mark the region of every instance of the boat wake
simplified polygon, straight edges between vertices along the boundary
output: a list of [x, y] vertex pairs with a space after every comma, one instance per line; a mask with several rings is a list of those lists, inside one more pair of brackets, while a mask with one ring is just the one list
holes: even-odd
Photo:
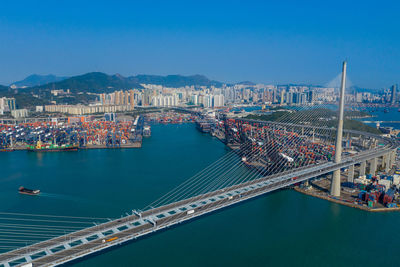
[[48, 193], [43, 192], [39, 194], [41, 195], [39, 196], [44, 197], [56, 199], [69, 201], [84, 202], [89, 202], [86, 200], [76, 196], [60, 194]]

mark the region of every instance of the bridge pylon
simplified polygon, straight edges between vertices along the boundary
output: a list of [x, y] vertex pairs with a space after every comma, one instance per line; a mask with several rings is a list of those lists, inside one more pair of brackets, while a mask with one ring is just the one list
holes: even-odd
[[[336, 147], [334, 163], [341, 163], [342, 145], [343, 128], [344, 112], [344, 100], [345, 96], [346, 76], [347, 62], [345, 60], [342, 67], [342, 76], [340, 92], [339, 109], [338, 125], [336, 139]], [[332, 177], [330, 194], [334, 196], [340, 196], [341, 190], [341, 184], [340, 169], [334, 171]]]

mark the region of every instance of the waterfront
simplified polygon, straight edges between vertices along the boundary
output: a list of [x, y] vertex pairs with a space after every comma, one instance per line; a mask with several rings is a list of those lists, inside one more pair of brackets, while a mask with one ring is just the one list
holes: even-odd
[[[81, 262], [76, 266], [253, 266], [278, 265], [335, 266], [342, 265], [361, 266], [373, 266], [380, 264], [395, 266], [400, 257], [396, 253], [396, 245], [400, 234], [392, 230], [400, 222], [399, 213], [371, 214], [300, 194], [286, 189], [178, 227]], [[1, 211], [8, 211], [59, 214], [78, 216], [116, 217], [134, 208], [141, 208], [229, 151], [220, 141], [208, 135], [197, 132], [193, 124], [176, 125], [153, 125], [151, 138], [144, 139], [142, 149], [98, 150], [39, 154], [23, 152], [5, 153], [0, 154], [3, 170], [0, 180], [0, 191]], [[37, 198], [19, 195], [16, 190], [20, 185], [42, 189], [43, 195]], [[372, 249], [375, 256], [370, 259]]]
[[[386, 109], [381, 107], [379, 108], [368, 108], [365, 110], [371, 114], [374, 117], [361, 119], [361, 121], [382, 121], [381, 126], [384, 127], [394, 127], [394, 129], [400, 129], [400, 123], [386, 123], [383, 121], [399, 121], [400, 119], [400, 112], [398, 112], [399, 108], [397, 107], [389, 107], [387, 108], [389, 112], [385, 113], [384, 110]], [[365, 123], [369, 125], [373, 127], [377, 127], [375, 123]]]

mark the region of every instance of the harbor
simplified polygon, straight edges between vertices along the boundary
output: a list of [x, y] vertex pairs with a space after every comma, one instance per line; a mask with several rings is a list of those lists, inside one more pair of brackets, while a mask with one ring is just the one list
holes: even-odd
[[56, 120], [30, 122], [14, 124], [0, 124], [0, 150], [4, 152], [11, 152], [15, 150], [24, 150], [37, 152], [66, 151], [74, 151], [83, 149], [128, 148], [137, 148], [141, 147], [143, 134], [144, 122], [144, 118], [140, 116], [124, 118], [123, 120], [116, 120], [115, 115], [105, 114], [105, 118], [101, 119], [95, 119], [89, 116], [75, 117], [69, 117], [65, 122]]
[[326, 200], [354, 208], [370, 212], [387, 212], [400, 211], [400, 195], [399, 191], [400, 185], [400, 172], [399, 163], [391, 171], [392, 175], [388, 175], [381, 173], [375, 176], [369, 175], [364, 175], [354, 180], [354, 182], [348, 182], [347, 177], [341, 177], [342, 192], [340, 197], [330, 196], [329, 191], [332, 177], [328, 176], [318, 178], [305, 183], [294, 186], [294, 190], [301, 193]]
[[[342, 255], [350, 265], [374, 266], [378, 264], [389, 264], [393, 260], [399, 260], [394, 245], [398, 235], [392, 231], [392, 227], [399, 222], [398, 212], [374, 213], [365, 212], [324, 200], [297, 193], [293, 190], [281, 190], [215, 214], [196, 220], [145, 239], [122, 246], [103, 254], [88, 258], [84, 261], [73, 263], [76, 267], [137, 265], [141, 266], [161, 266], [167, 261], [172, 265], [179, 265], [183, 262], [191, 262], [192, 266], [223, 265], [230, 262], [235, 262], [236, 266], [249, 264], [250, 258], [258, 258], [253, 266], [262, 266], [265, 262], [278, 266], [287, 265], [310, 264], [309, 253], [310, 248], [314, 253], [313, 261], [326, 263], [326, 255], [337, 245], [330, 240], [345, 240], [351, 234], [357, 237], [358, 242], [343, 243], [340, 247]], [[163, 195], [167, 188], [182, 182], [230, 151], [223, 143], [210, 135], [199, 132], [191, 122], [184, 124], [152, 124], [152, 137], [143, 139], [143, 149], [113, 149], [83, 150], [79, 153], [26, 153], [19, 151], [12, 153], [0, 153], [1, 162], [9, 166], [0, 178], [2, 207], [1, 211], [17, 210], [25, 213], [56, 214], [59, 210], [78, 216], [110, 217], [114, 218], [133, 207], [140, 207], [153, 200], [155, 196]], [[393, 252], [393, 258], [368, 258], [369, 251], [364, 244], [368, 242], [384, 242], [389, 246], [375, 246], [375, 253], [385, 254]], [[21, 184], [29, 188], [41, 188], [41, 196], [35, 197], [18, 194], [17, 189]], [[220, 257], [213, 259], [199, 255], [198, 251], [205, 253], [212, 253], [218, 248]], [[292, 257], [282, 259], [279, 253], [289, 248], [292, 252]], [[332, 258], [331, 265], [339, 265], [343, 263], [341, 259]], [[378, 224], [380, 228], [379, 235], [369, 234]], [[241, 250], [245, 257], [236, 253], [232, 254], [232, 250]], [[258, 219], [251, 220], [239, 219], [245, 216]], [[76, 168], [79, 168], [80, 175], [75, 177]], [[176, 162], [185, 164], [170, 164]], [[86, 168], [80, 168], [84, 163]], [[343, 232], [344, 221], [346, 226]], [[157, 168], [153, 167], [158, 162]]]
[[21, 0], [2, 3], [1, 23], [0, 126], [0, 267], [170, 267], [329, 267], [346, 266], [353, 267], [398, 266], [400, 233], [396, 227], [400, 222], [400, 152], [399, 19], [400, 1], [360, 3], [351, 1], [330, 3], [322, 1], [184, 1], [69, 1], [65, 3]]

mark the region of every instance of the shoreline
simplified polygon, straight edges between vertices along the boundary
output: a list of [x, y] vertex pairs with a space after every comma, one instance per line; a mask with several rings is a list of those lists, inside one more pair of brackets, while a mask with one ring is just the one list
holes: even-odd
[[297, 192], [314, 197], [315, 197], [329, 201], [346, 206], [370, 212], [387, 212], [400, 211], [400, 207], [392, 208], [370, 208], [366, 206], [354, 203], [355, 202], [348, 202], [335, 198], [313, 192], [311, 192], [307, 190], [301, 189], [300, 187], [296, 186], [292, 188]]
[[[124, 144], [119, 145], [121, 146], [113, 147], [109, 147], [105, 145], [87, 145], [86, 147], [82, 147], [78, 148], [78, 152], [79, 150], [98, 149], [115, 149], [134, 148], [141, 148], [142, 146], [142, 142], [134, 142], [136, 143]], [[23, 151], [28, 151], [28, 149], [24, 146], [17, 146], [13, 148], [9, 151], [2, 151], [4, 152]], [[42, 151], [45, 152], [53, 152], [51, 151]], [[62, 151], [53, 151], [56, 152], [64, 152]], [[42, 152], [40, 151], [34, 151], [37, 152]]]

